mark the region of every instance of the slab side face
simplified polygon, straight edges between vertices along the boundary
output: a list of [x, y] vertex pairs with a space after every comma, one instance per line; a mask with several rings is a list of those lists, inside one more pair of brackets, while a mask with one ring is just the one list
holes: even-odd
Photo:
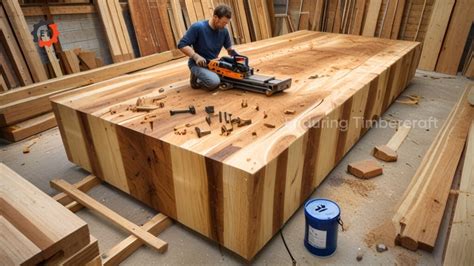
[[[414, 75], [420, 54], [419, 43], [315, 32], [301, 31], [295, 33], [241, 46], [238, 51], [249, 56], [251, 65], [261, 74], [273, 75], [279, 78], [292, 77], [293, 86], [285, 92], [271, 97], [235, 90], [211, 92], [191, 89], [188, 84], [188, 72], [186, 62], [182, 60], [100, 85], [91, 86], [55, 97], [52, 101], [60, 126], [63, 140], [70, 160], [92, 171], [96, 175], [127, 193], [249, 260], [271, 239], [350, 149], [371, 126], [370, 120], [378, 118], [405, 88]], [[213, 105], [216, 111], [225, 111], [243, 119], [252, 119], [252, 124], [244, 127], [235, 126], [230, 136], [221, 136], [219, 118], [213, 115], [210, 127], [205, 121], [204, 106]], [[166, 106], [150, 112], [134, 112], [129, 109], [139, 97], [150, 98], [165, 95], [160, 101]], [[170, 117], [169, 110], [184, 108], [192, 103], [197, 111], [196, 115], [185, 114]], [[194, 130], [195, 126], [212, 131], [211, 135], [198, 139]], [[241, 100], [247, 100], [248, 108], [241, 107]], [[284, 110], [293, 110], [294, 114], [284, 114]], [[274, 129], [263, 124], [274, 124]], [[69, 116], [74, 122], [66, 122]]]

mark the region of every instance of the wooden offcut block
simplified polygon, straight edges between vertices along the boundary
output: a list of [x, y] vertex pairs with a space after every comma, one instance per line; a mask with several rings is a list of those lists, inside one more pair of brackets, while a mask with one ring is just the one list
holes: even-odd
[[353, 163], [348, 164], [348, 172], [355, 176], [359, 178], [366, 179], [372, 178], [380, 175], [383, 174], [383, 168], [374, 160], [366, 160], [357, 162]]

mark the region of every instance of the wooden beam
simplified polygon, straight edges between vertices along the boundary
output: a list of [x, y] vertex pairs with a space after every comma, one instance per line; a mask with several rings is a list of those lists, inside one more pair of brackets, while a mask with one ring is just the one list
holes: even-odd
[[[63, 192], [61, 192], [54, 196], [53, 195], [53, 199], [54, 199], [66, 207], [73, 212], [76, 212], [83, 208], [83, 206]], [[78, 189], [83, 192], [86, 192], [90, 190], [101, 183], [100, 179], [93, 175], [89, 175], [73, 185]]]
[[[96, 13], [96, 9], [93, 4], [71, 5], [57, 5], [49, 4], [48, 6], [50, 11], [49, 12], [52, 15], [61, 15], [82, 14], [91, 14]], [[48, 12], [45, 11], [43, 6], [22, 6], [21, 8], [25, 17], [36, 16], [45, 16]]]
[[474, 249], [474, 222], [472, 218], [474, 215], [474, 206], [472, 200], [474, 193], [474, 122], [471, 122], [469, 132], [460, 182], [459, 193], [457, 197], [454, 213], [454, 217], [450, 226], [451, 229], [448, 237], [446, 251], [443, 264], [447, 266], [452, 265], [474, 265], [474, 256], [472, 252]]
[[[128, 237], [116, 245], [106, 252], [102, 254], [103, 265], [118, 265], [144, 244], [143, 241], [132, 235]], [[172, 224], [172, 220], [166, 216], [160, 213], [155, 216], [145, 223], [141, 228], [145, 230], [154, 235], [158, 235]]]
[[18, 43], [29, 66], [32, 77], [35, 82], [43, 81], [48, 79], [47, 75], [40, 58], [31, 34], [18, 2], [18, 1], [9, 0], [2, 2], [13, 30], [14, 31], [18, 41]]
[[132, 234], [138, 238], [149, 246], [156, 249], [161, 253], [165, 252], [167, 249], [167, 243], [160, 239], [155, 237], [151, 234], [135, 224], [131, 222], [112, 210], [101, 204], [86, 194], [67, 182], [63, 180], [51, 180], [51, 186], [56, 189], [63, 191], [78, 202], [88, 208], [96, 212], [109, 221], [113, 223]]
[[44, 131], [54, 127], [57, 125], [56, 120], [53, 113], [51, 112], [39, 116], [19, 123], [14, 125], [5, 127], [0, 129], [0, 137], [12, 142], [16, 142], [24, 139]]

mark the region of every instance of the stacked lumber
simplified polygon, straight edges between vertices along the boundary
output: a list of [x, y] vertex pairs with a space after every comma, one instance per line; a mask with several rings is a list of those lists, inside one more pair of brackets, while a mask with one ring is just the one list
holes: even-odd
[[124, 19], [121, 6], [118, 0], [94, 0], [96, 8], [103, 23], [112, 59], [114, 63], [126, 61], [134, 58], [134, 54], [129, 34]]
[[41, 63], [39, 56], [34, 45], [32, 37], [28, 30], [25, 20], [19, 7], [18, 2], [14, 1], [3, 1], [0, 7], [0, 79], [1, 91], [31, 84], [31, 83], [47, 79], [46, 73]]
[[[213, 96], [205, 90], [193, 90], [189, 85], [186, 59], [177, 61], [89, 87], [67, 92], [51, 99], [65, 148], [69, 159], [106, 182], [249, 260], [269, 241], [367, 130], [359, 118], [372, 119], [381, 115], [404, 89], [414, 75], [421, 50], [420, 43], [319, 32], [300, 31], [289, 34], [236, 47], [261, 72], [283, 79], [292, 77], [292, 87], [283, 93], [271, 96], [234, 90], [220, 91]], [[234, 124], [232, 132], [229, 124], [219, 123], [217, 112], [227, 112], [252, 124], [240, 126]], [[191, 104], [195, 105], [196, 115], [182, 114], [170, 116], [170, 110], [187, 108]], [[336, 126], [324, 126], [325, 119], [349, 121], [346, 130], [341, 130]], [[215, 112], [210, 125], [206, 122], [205, 106], [214, 106]], [[140, 111], [136, 106], [146, 100], [156, 108]], [[212, 132], [200, 139], [194, 131], [194, 126]]]
[[432, 251], [435, 245], [444, 212], [454, 176], [456, 171], [471, 123], [474, 119], [474, 107], [468, 103], [468, 97], [469, 91], [473, 89], [474, 85], [470, 84], [465, 90], [461, 98], [451, 113], [424, 157], [405, 193], [398, 209], [392, 220], [397, 228], [397, 243], [410, 250], [422, 249]]
[[474, 265], [474, 257], [472, 253], [474, 249], [474, 230], [472, 230], [474, 223], [472, 217], [474, 217], [474, 206], [471, 198], [474, 193], [474, 122], [471, 122], [465, 153], [465, 157], [462, 169], [461, 180], [452, 222], [444, 259], [444, 265]]
[[167, 1], [159, 0], [138, 0], [129, 2], [129, 10], [131, 15], [133, 26], [134, 27], [141, 56], [145, 56], [160, 52], [176, 49], [177, 40], [174, 38], [167, 10], [168, 5]]
[[[104, 66], [33, 84], [0, 94], [0, 137], [12, 141], [18, 141], [50, 128], [56, 126], [56, 121], [50, 117], [52, 109], [49, 101], [49, 97], [62, 92], [96, 83], [122, 75], [144, 69], [150, 67], [182, 57], [182, 54], [175, 50], [144, 57], [110, 65]], [[79, 58], [88, 64], [93, 64], [90, 55], [81, 57], [81, 52], [79, 52]]]
[[[420, 61], [420, 69], [439, 72], [454, 75], [461, 69], [462, 56], [465, 46], [469, 47], [468, 35], [474, 20], [474, 6], [470, 0], [453, 1], [417, 0], [340, 0], [336, 1], [320, 0], [288, 0], [288, 15], [292, 20], [292, 25], [298, 30], [306, 29], [319, 31], [398, 39], [424, 42], [423, 51]], [[292, 28], [285, 25], [281, 26], [281, 20], [277, 27], [287, 27], [283, 31], [278, 29], [274, 32], [282, 33], [291, 32]], [[465, 61], [469, 61], [473, 53], [468, 53]]]
[[82, 220], [67, 209], [6, 166], [0, 163], [0, 177], [2, 181], [0, 185], [0, 231], [2, 235], [0, 239], [0, 255], [3, 264], [14, 265], [54, 264], [75, 265], [84, 264], [92, 260], [99, 255], [99, 250], [97, 240], [90, 236], [88, 225]]

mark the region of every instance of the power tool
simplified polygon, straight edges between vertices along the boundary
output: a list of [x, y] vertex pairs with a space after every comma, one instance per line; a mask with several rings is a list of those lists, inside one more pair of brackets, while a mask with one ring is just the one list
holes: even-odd
[[241, 55], [236, 55], [232, 56], [224, 56], [218, 59], [213, 59], [208, 62], [208, 69], [219, 75], [221, 79], [221, 87], [227, 89], [236, 88], [265, 94], [269, 96], [289, 88], [291, 84], [292, 79], [290, 78], [283, 80], [279, 80], [272, 76], [256, 75], [253, 68], [249, 66], [249, 61], [248, 57]]

